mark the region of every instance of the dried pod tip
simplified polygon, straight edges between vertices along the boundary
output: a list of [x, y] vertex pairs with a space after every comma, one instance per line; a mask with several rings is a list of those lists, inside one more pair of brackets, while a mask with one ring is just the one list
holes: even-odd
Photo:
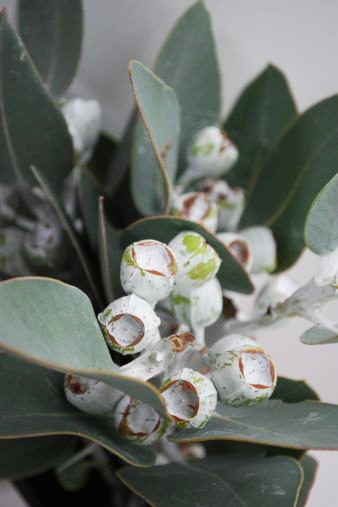
[[100, 381], [83, 377], [67, 374], [64, 381], [64, 389], [67, 400], [73, 405], [84, 412], [92, 414], [105, 414], [113, 411], [114, 407], [123, 394], [123, 393]]
[[194, 335], [188, 332], [184, 332], [182, 333], [174, 334], [169, 336], [167, 339], [169, 341], [171, 348], [173, 352], [180, 353], [184, 351], [189, 345], [193, 345], [195, 343], [195, 339]]
[[217, 404], [217, 394], [212, 382], [206, 377], [200, 373], [190, 369], [186, 368], [179, 372], [175, 373], [165, 380], [160, 390], [166, 405], [167, 412], [172, 418], [178, 426], [187, 427], [196, 427], [200, 428], [204, 426], [211, 416]]
[[206, 241], [200, 234], [192, 231], [183, 231], [170, 241], [169, 245], [172, 249], [176, 257], [178, 269], [174, 284], [175, 289], [189, 290], [193, 288], [199, 287], [212, 278], [214, 278], [221, 264], [221, 260], [216, 252]]
[[166, 244], [153, 240], [144, 240], [132, 244], [127, 247], [124, 252], [121, 264], [121, 283], [124, 290], [127, 294], [136, 294], [152, 304], [164, 299], [169, 295], [173, 285], [177, 270], [177, 264], [175, 256], [173, 252]]
[[152, 308], [147, 302], [135, 295], [120, 298], [109, 305], [98, 317], [100, 323], [108, 346], [124, 355], [140, 352], [152, 343], [154, 343], [160, 339], [158, 328], [160, 324], [160, 320], [157, 316]]
[[217, 204], [213, 202], [209, 199], [208, 195], [202, 192], [191, 192], [176, 196], [172, 203], [171, 214], [189, 220], [200, 223], [208, 230], [212, 232], [215, 232], [217, 228], [217, 217], [218, 215]]
[[151, 445], [158, 441], [163, 435], [167, 427], [167, 421], [161, 418], [153, 408], [137, 400], [133, 399], [128, 396], [124, 396], [117, 405], [115, 409], [115, 427], [119, 432], [121, 434], [136, 444], [143, 445]]
[[217, 235], [220, 241], [224, 243], [224, 244], [241, 265], [248, 271], [250, 271], [252, 267], [253, 261], [249, 245], [245, 237], [240, 234], [229, 232], [221, 233]]

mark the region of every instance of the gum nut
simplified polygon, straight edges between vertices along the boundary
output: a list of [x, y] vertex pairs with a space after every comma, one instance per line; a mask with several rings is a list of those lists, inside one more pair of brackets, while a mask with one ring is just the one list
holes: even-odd
[[239, 222], [245, 206], [245, 196], [244, 189], [238, 187], [232, 188], [223, 180], [219, 180], [215, 181], [211, 180], [206, 180], [201, 187], [201, 191], [208, 194], [209, 198], [218, 205], [218, 230], [226, 230], [231, 231], [237, 229]]
[[264, 352], [261, 348], [250, 348], [248, 347], [243, 349], [229, 350], [219, 354], [215, 354], [212, 363], [212, 369], [211, 378], [215, 385], [221, 400], [225, 403], [232, 405], [251, 405], [267, 399], [271, 396], [276, 385], [277, 378], [275, 366], [270, 356]]
[[217, 234], [218, 239], [224, 244], [236, 259], [242, 266], [246, 270], [249, 272], [251, 270], [253, 263], [253, 259], [250, 248], [248, 242], [244, 236], [240, 234], [230, 232], [226, 232]]
[[75, 99], [68, 100], [61, 106], [61, 110], [66, 121], [70, 135], [71, 135], [75, 152], [78, 158], [80, 163], [86, 163], [90, 158], [100, 133], [102, 124], [102, 112], [99, 103], [95, 100], [86, 100], [79, 98], [73, 98]]
[[253, 261], [251, 271], [253, 273], [259, 273], [264, 271], [271, 272], [276, 268], [277, 262], [276, 244], [272, 233], [269, 228], [262, 226], [254, 226], [241, 230], [240, 233], [246, 240], [249, 246], [249, 248], [252, 254]]
[[232, 168], [238, 159], [238, 149], [229, 138], [226, 133], [219, 128], [214, 126], [210, 126], [202, 129], [195, 135], [190, 146], [189, 146], [187, 155], [189, 166], [194, 170], [196, 178], [206, 176], [217, 177], [221, 176]]
[[98, 319], [101, 326], [108, 346], [124, 355], [140, 352], [150, 345], [155, 343], [160, 340], [159, 328], [160, 320], [157, 316], [152, 308], [146, 301], [135, 295], [130, 295], [118, 299], [111, 303], [103, 312], [98, 315]]
[[213, 278], [201, 286], [188, 291], [180, 290], [171, 292], [171, 301], [174, 314], [178, 321], [187, 325], [190, 329], [203, 328], [207, 328], [216, 322], [222, 313], [223, 305], [223, 293], [222, 288], [217, 278]]
[[165, 244], [155, 240], [143, 240], [134, 243], [126, 248], [123, 254], [120, 273], [122, 286], [125, 292], [129, 294], [133, 293], [152, 304], [167, 298], [172, 289], [177, 270], [177, 264], [175, 256], [172, 250]]
[[176, 196], [173, 202], [170, 214], [199, 223], [211, 232], [215, 232], [217, 228], [217, 215], [218, 213], [217, 204], [211, 201], [206, 194], [199, 192], [191, 192]]
[[153, 408], [137, 400], [133, 399], [128, 396], [124, 396], [116, 406], [114, 416], [114, 424], [119, 433], [136, 444], [141, 445], [151, 445], [157, 442], [164, 434], [168, 424], [166, 420], [162, 419]]
[[329, 285], [334, 285], [337, 289], [338, 279], [338, 249], [337, 249], [327, 254], [321, 255], [319, 264], [314, 277], [314, 283], [319, 287], [323, 287]]
[[169, 244], [173, 251], [176, 257], [178, 269], [174, 284], [174, 289], [181, 289], [188, 290], [201, 286], [216, 275], [221, 264], [221, 260], [216, 252], [206, 241], [200, 234], [192, 231], [185, 231], [180, 233], [171, 240]]
[[68, 374], [65, 376], [64, 387], [65, 393], [67, 400], [81, 411], [91, 414], [104, 414], [112, 412], [119, 399], [123, 396], [122, 392], [98, 380]]
[[254, 339], [243, 335], [235, 334], [230, 334], [221, 338], [215, 342], [209, 350], [209, 354], [212, 358], [217, 355], [222, 354], [230, 350], [243, 350], [247, 348], [252, 349], [252, 348], [259, 349], [263, 350]]
[[167, 412], [174, 420], [176, 425], [182, 427], [190, 427], [201, 428], [205, 425], [212, 415], [216, 407], [217, 401], [217, 392], [212, 382], [205, 376], [198, 372], [185, 367], [182, 371], [175, 373], [165, 380], [160, 390], [165, 403]]

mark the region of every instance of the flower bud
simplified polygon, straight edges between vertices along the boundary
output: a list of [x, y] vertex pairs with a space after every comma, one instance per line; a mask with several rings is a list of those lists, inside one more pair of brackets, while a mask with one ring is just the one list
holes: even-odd
[[200, 287], [194, 288], [189, 291], [179, 290], [174, 290], [171, 294], [171, 301], [174, 314], [177, 319], [188, 326], [192, 329], [209, 327], [216, 322], [222, 313], [223, 303], [223, 293], [222, 288], [217, 278], [213, 278]]
[[240, 233], [246, 240], [249, 246], [249, 248], [252, 254], [253, 261], [251, 271], [253, 273], [259, 273], [263, 271], [271, 272], [276, 268], [277, 260], [276, 244], [272, 233], [269, 228], [262, 226], [253, 226], [240, 231]]
[[98, 319], [103, 330], [106, 342], [108, 346], [124, 355], [137, 353], [142, 351], [150, 344], [160, 340], [159, 330], [160, 320], [157, 316], [152, 308], [146, 301], [135, 295], [120, 298], [111, 303], [103, 312], [98, 315]]
[[175, 256], [172, 250], [166, 244], [153, 240], [144, 240], [133, 243], [126, 248], [123, 255], [120, 274], [122, 287], [127, 294], [135, 294], [152, 304], [167, 298], [171, 291], [177, 271], [177, 264]]
[[114, 416], [115, 427], [119, 432], [122, 435], [135, 444], [142, 445], [151, 445], [157, 442], [164, 434], [168, 424], [165, 420], [161, 418], [153, 408], [137, 400], [133, 399], [128, 396], [124, 396], [117, 405], [115, 409], [115, 418]]
[[167, 411], [179, 427], [192, 427], [201, 428], [205, 425], [212, 415], [216, 407], [217, 401], [217, 393], [213, 384], [207, 377], [196, 371], [184, 367], [182, 371], [175, 373], [165, 380], [160, 390], [163, 398], [165, 402]]
[[244, 236], [240, 234], [228, 232], [229, 233], [221, 233], [217, 235], [218, 238], [228, 249], [245, 270], [250, 271], [252, 267], [253, 260], [250, 248], [248, 242]]
[[122, 392], [98, 380], [68, 374], [65, 376], [64, 387], [66, 397], [69, 402], [80, 410], [90, 414], [105, 414], [113, 411], [114, 407], [123, 394]]
[[195, 175], [195, 179], [208, 176], [215, 177], [219, 177], [231, 169], [238, 160], [238, 149], [229, 138], [226, 133], [216, 126], [210, 126], [202, 129], [195, 135], [191, 144], [188, 149], [187, 157], [190, 166], [194, 171]]
[[215, 232], [217, 228], [217, 205], [208, 198], [207, 194], [200, 192], [192, 192], [178, 195], [173, 201], [170, 213], [173, 215], [202, 224], [208, 231]]
[[200, 234], [192, 231], [185, 231], [180, 233], [171, 240], [169, 244], [175, 255], [177, 262], [178, 269], [174, 284], [175, 289], [182, 289], [187, 290], [201, 286], [216, 275], [221, 264], [221, 260], [216, 252], [206, 241]]
[[87, 163], [92, 154], [95, 145], [98, 139], [100, 133], [102, 121], [102, 113], [99, 103], [95, 100], [86, 100], [79, 98], [73, 98], [75, 99], [68, 100], [60, 107], [67, 124], [69, 132], [72, 138], [75, 153], [78, 159], [81, 164]]
[[201, 191], [207, 194], [212, 202], [216, 203], [218, 207], [218, 230], [232, 231], [237, 229], [239, 222], [245, 206], [245, 197], [244, 190], [239, 187], [232, 188], [223, 180], [211, 181], [213, 180], [206, 180], [201, 187]]
[[212, 372], [211, 377], [215, 385], [221, 400], [225, 403], [232, 405], [251, 405], [269, 398], [272, 394], [276, 385], [277, 377], [274, 364], [270, 356], [253, 340], [247, 337], [239, 335], [229, 335], [218, 341], [210, 350], [210, 358], [212, 365]]

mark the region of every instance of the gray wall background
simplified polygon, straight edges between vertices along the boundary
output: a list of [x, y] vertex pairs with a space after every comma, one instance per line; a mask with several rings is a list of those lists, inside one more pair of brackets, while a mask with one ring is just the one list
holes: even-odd
[[[338, 92], [337, 50], [338, 46], [338, 2], [334, 0], [274, 0], [204, 0], [212, 17], [223, 82], [223, 104], [224, 114], [228, 111], [242, 87], [270, 61], [286, 72], [300, 111], [325, 97]], [[98, 97], [103, 108], [105, 128], [116, 136], [120, 135], [132, 105], [132, 100], [128, 76], [128, 60], [137, 59], [150, 66], [164, 37], [183, 10], [191, 4], [191, 0], [85, 0], [85, 41], [78, 75], [70, 92], [86, 97]], [[337, 373], [338, 346], [306, 347], [299, 342], [298, 336], [309, 325], [304, 321], [297, 319], [281, 327], [266, 330], [258, 338], [275, 359], [280, 374], [299, 379], [306, 379], [318, 392], [324, 401], [338, 403], [338, 384]], [[312, 452], [320, 463], [317, 479], [307, 507], [336, 507], [336, 481], [338, 465], [338, 452]], [[316, 256], [307, 252], [289, 275], [302, 284], [311, 277], [317, 262]], [[18, 507], [23, 504], [11, 492], [6, 482], [0, 488], [0, 505]], [[10, 11], [14, 6], [14, 0], [9, 0]]]

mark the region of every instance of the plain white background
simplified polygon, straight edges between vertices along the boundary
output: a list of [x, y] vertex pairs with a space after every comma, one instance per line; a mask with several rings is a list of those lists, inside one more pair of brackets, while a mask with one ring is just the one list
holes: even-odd
[[[337, 50], [338, 46], [338, 2], [334, 0], [319, 2], [315, 0], [204, 0], [211, 14], [223, 81], [223, 111], [227, 112], [243, 86], [270, 62], [280, 67], [287, 75], [299, 108], [303, 110], [323, 98], [338, 92]], [[116, 136], [120, 135], [132, 105], [132, 100], [127, 69], [129, 59], [137, 59], [151, 66], [161, 42], [177, 18], [192, 1], [184, 0], [85, 0], [86, 28], [84, 48], [78, 75], [72, 87], [72, 93], [87, 97], [98, 97], [103, 108], [105, 128]], [[259, 339], [274, 358], [280, 374], [299, 379], [307, 379], [320, 395], [324, 401], [338, 403], [338, 387], [337, 372], [338, 344], [319, 347], [308, 347], [300, 343], [298, 337], [309, 324], [299, 319], [287, 324], [281, 328], [265, 331]], [[312, 452], [320, 463], [317, 479], [307, 507], [336, 507], [336, 481], [338, 466], [338, 452]], [[317, 261], [316, 256], [308, 252], [291, 272], [291, 276], [302, 284], [313, 274]], [[8, 484], [4, 483], [1, 490], [0, 505], [6, 507], [19, 507], [19, 500], [9, 494]], [[14, 0], [10, 0], [10, 10], [14, 7]]]

